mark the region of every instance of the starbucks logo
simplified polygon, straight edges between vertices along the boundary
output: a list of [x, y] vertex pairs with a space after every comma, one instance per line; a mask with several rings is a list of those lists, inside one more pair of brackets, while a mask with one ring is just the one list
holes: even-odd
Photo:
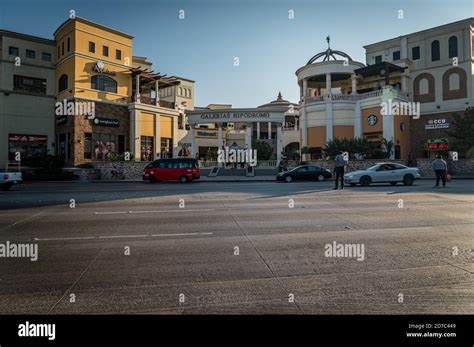
[[368, 115], [367, 121], [368, 119], [368, 123], [370, 126], [374, 126], [377, 122], [377, 116], [375, 115], [370, 115], [369, 117]]

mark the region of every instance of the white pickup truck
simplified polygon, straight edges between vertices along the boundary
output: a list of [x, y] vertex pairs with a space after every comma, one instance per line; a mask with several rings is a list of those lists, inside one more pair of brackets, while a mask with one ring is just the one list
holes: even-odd
[[22, 173], [20, 172], [2, 172], [2, 170], [0, 170], [0, 190], [6, 191], [10, 189], [14, 184], [21, 183], [22, 181]]

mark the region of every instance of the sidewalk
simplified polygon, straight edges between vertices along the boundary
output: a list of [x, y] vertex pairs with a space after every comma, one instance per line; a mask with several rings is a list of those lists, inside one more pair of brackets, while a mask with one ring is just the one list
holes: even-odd
[[[276, 176], [257, 176], [253, 177], [239, 176], [221, 176], [213, 177], [201, 176], [201, 178], [193, 181], [197, 183], [202, 182], [276, 182]], [[87, 182], [94, 183], [137, 183], [146, 182], [141, 179], [128, 179], [126, 180], [92, 180]], [[77, 182], [83, 182], [81, 181], [74, 181]]]
[[[250, 177], [242, 176], [221, 176], [213, 177], [201, 176], [201, 178], [192, 182], [198, 183], [201, 182], [277, 182], [275, 175], [263, 175], [261, 176]], [[137, 183], [146, 182], [141, 179], [114, 180], [93, 180], [87, 182], [89, 183]], [[460, 176], [453, 178], [453, 180], [474, 179], [474, 176]], [[419, 180], [435, 180], [435, 177], [423, 177]], [[334, 181], [334, 178], [332, 178], [325, 181]], [[83, 182], [81, 181], [73, 181], [76, 182]], [[71, 182], [70, 180], [66, 182]]]

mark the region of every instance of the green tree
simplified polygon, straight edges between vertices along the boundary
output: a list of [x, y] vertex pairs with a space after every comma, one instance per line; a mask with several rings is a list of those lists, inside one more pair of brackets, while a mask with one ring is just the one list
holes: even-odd
[[450, 149], [459, 153], [459, 157], [464, 158], [474, 158], [474, 109], [468, 109], [463, 115], [459, 114], [455, 114], [452, 123], [452, 129], [444, 131], [450, 138]]
[[273, 149], [269, 143], [261, 141], [255, 141], [254, 147], [252, 148], [257, 150], [257, 156], [258, 160], [271, 160], [273, 156]]

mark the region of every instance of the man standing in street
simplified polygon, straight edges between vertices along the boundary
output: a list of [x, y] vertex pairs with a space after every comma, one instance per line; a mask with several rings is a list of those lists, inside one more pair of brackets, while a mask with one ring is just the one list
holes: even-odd
[[347, 161], [342, 152], [338, 152], [338, 153], [335, 158], [335, 177], [336, 175], [335, 182], [335, 188], [333, 189], [337, 190], [338, 188], [339, 178], [341, 182], [341, 189], [344, 189], [344, 180], [345, 166], [347, 165]]
[[436, 155], [436, 159], [432, 162], [432, 167], [435, 172], [436, 178], [436, 183], [435, 187], [439, 187], [439, 186], [440, 177], [444, 188], [446, 185], [447, 163], [442, 159], [440, 155]]

